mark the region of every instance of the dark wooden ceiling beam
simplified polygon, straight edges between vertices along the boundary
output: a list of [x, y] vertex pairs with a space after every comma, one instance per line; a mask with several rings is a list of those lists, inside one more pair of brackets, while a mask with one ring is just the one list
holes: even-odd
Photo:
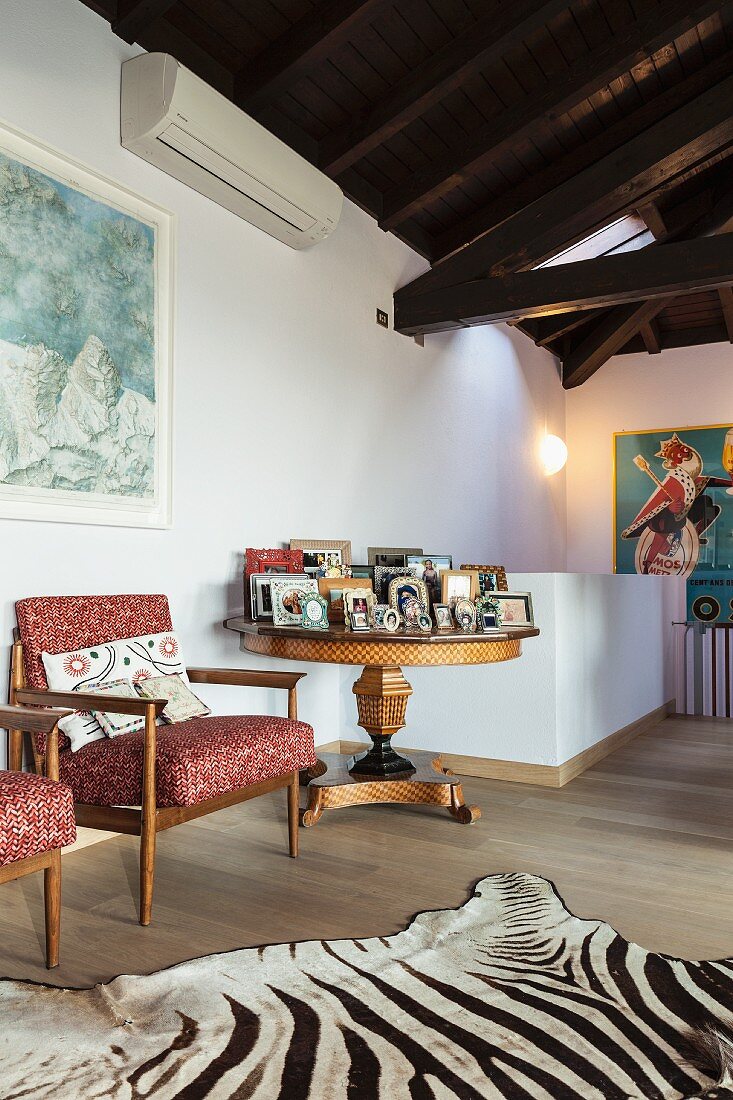
[[[581, 345], [573, 349], [567, 358], [563, 356], [564, 363], [569, 362], [568, 376], [579, 375], [585, 380], [615, 354], [619, 353], [634, 335], [633, 328], [634, 314], [622, 305], [612, 310], [581, 338]], [[725, 173], [722, 182], [724, 187], [727, 181], [727, 190], [720, 190], [721, 180], [718, 184], [716, 200], [710, 208], [691, 225], [668, 236], [675, 236], [678, 242], [688, 242], [723, 234], [724, 248], [733, 246], [733, 180], [730, 173]], [[645, 348], [652, 354], [661, 350], [662, 346], [659, 333], [655, 328], [655, 320], [670, 302], [664, 299], [655, 302], [644, 303], [643, 317], [639, 329]], [[665, 250], [668, 244], [651, 245], [648, 251], [659, 254], [660, 246], [664, 255], [670, 256]], [[730, 293], [728, 286], [719, 289], [721, 306]], [[588, 358], [588, 364], [583, 364], [582, 357], [584, 352]]]
[[733, 289], [729, 286], [719, 288], [718, 292], [723, 314], [723, 318], [729, 341], [733, 344]]
[[380, 226], [390, 229], [425, 206], [468, 180], [480, 169], [510, 147], [515, 147], [542, 123], [552, 124], [553, 120], [644, 61], [669, 42], [719, 10], [720, 0], [668, 0], [639, 21], [628, 25], [598, 49], [584, 53], [566, 72], [549, 81], [543, 93], [532, 95], [512, 108], [502, 111], [478, 130], [471, 139], [442, 157], [411, 173], [407, 180], [386, 193]]
[[286, 91], [296, 81], [326, 59], [366, 23], [375, 18], [381, 8], [386, 6], [387, 0], [323, 0], [317, 8], [302, 18], [247, 64], [235, 78], [235, 99], [238, 105], [251, 114], [255, 114]]
[[614, 306], [643, 299], [661, 299], [660, 303], [676, 294], [733, 283], [733, 235], [727, 234], [645, 248], [638, 251], [607, 256], [555, 267], [482, 278], [432, 291], [395, 303], [395, 329], [406, 334], [440, 331], [445, 322], [467, 325], [488, 324], [587, 309], [596, 306]]
[[396, 292], [395, 301], [483, 276], [532, 267], [620, 215], [651, 200], [693, 168], [698, 169], [733, 147], [733, 76], [730, 76], [559, 186]]
[[563, 359], [562, 370], [562, 384], [565, 389], [575, 388], [589, 379], [622, 346], [635, 336], [645, 323], [656, 317], [661, 305], [658, 301], [647, 301], [628, 304], [601, 319], [575, 349]]
[[638, 208], [639, 215], [645, 223], [647, 227], [656, 239], [663, 238], [667, 233], [667, 227], [662, 214], [657, 203], [653, 202], [649, 202]]
[[595, 136], [564, 155], [559, 160], [532, 174], [494, 199], [439, 234], [435, 240], [434, 254], [437, 263], [482, 236], [525, 207], [622, 146], [672, 112], [698, 96], [733, 72], [733, 50], [730, 50], [701, 69], [661, 93]]
[[661, 339], [658, 324], [655, 316], [642, 323], [639, 330], [646, 349], [649, 354], [659, 354], [661, 351]]
[[447, 95], [456, 90], [476, 72], [484, 72], [568, 7], [568, 0], [520, 0], [480, 19], [410, 72], [379, 100], [356, 113], [344, 127], [324, 137], [318, 163], [327, 174], [336, 175], [397, 133]]
[[137, 42], [141, 33], [174, 6], [177, 0], [118, 0], [117, 13], [112, 22], [112, 28], [115, 33], [124, 40], [129, 43]]

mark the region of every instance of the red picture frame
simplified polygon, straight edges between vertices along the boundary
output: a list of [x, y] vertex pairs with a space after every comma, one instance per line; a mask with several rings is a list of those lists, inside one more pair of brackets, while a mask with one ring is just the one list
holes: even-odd
[[245, 552], [244, 593], [245, 610], [248, 615], [251, 611], [249, 578], [254, 573], [278, 572], [282, 573], [299, 574], [303, 573], [303, 551], [299, 549], [263, 549], [247, 548]]

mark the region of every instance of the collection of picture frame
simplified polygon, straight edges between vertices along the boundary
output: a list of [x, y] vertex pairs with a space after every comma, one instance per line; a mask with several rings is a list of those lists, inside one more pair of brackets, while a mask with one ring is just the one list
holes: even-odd
[[325, 630], [335, 623], [343, 623], [347, 630], [422, 633], [494, 631], [513, 627], [534, 625], [531, 593], [509, 592], [506, 571], [501, 565], [465, 564], [454, 570], [452, 555], [426, 554], [419, 548], [369, 547], [367, 565], [353, 564], [349, 540], [292, 540], [288, 549], [247, 549], [245, 553], [245, 610], [254, 621], [270, 621], [275, 626]]

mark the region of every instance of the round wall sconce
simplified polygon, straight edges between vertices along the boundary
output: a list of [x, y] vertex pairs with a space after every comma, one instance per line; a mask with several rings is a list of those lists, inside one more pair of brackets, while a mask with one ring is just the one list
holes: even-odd
[[541, 446], [541, 458], [545, 474], [549, 476], [553, 475], [562, 470], [566, 463], [568, 455], [567, 447], [564, 441], [559, 437], [553, 434], [549, 434], [544, 437]]

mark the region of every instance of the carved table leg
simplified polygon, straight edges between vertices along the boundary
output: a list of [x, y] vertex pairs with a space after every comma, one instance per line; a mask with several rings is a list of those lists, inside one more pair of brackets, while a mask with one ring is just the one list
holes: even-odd
[[372, 748], [365, 754], [357, 759], [351, 770], [352, 774], [381, 776], [414, 771], [412, 762], [396, 753], [391, 744], [391, 737], [405, 725], [405, 717], [408, 698], [412, 693], [412, 686], [406, 681], [399, 666], [366, 666], [352, 689], [356, 697], [360, 726], [366, 730], [372, 740]]
[[316, 825], [323, 813], [325, 800], [325, 793], [324, 788], [310, 787], [308, 791], [308, 805], [302, 815], [302, 825], [307, 828]]

